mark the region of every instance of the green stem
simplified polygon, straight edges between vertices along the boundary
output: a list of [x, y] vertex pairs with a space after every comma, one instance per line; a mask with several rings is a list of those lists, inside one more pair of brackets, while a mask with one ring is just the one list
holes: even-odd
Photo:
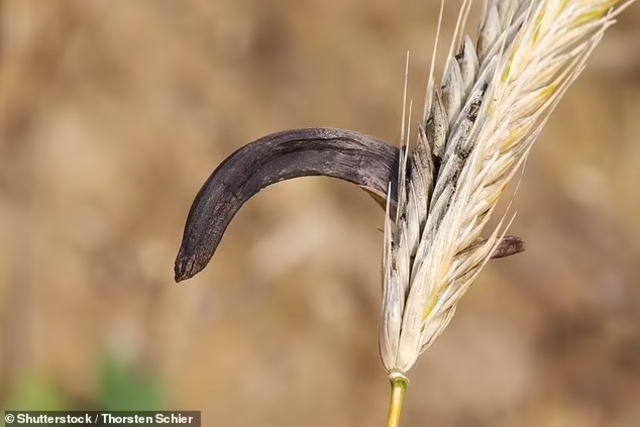
[[408, 386], [408, 378], [399, 372], [392, 372], [389, 377], [391, 384], [391, 394], [388, 417], [387, 427], [399, 427], [403, 402], [406, 390]]

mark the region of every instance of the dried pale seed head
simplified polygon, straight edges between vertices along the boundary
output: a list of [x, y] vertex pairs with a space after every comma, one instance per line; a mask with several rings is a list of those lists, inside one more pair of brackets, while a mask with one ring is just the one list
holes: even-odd
[[[383, 299], [379, 330], [379, 349], [384, 366], [391, 375], [406, 374], [421, 353], [429, 347], [449, 323], [461, 298], [494, 253], [508, 225], [503, 227], [505, 216], [485, 240], [481, 234], [497, 203], [511, 179], [526, 159], [530, 149], [555, 106], [584, 68], [586, 61], [617, 13], [632, 1], [590, 0], [486, 0], [475, 43], [462, 34], [472, 2], [465, 0], [462, 6], [441, 84], [437, 88], [432, 73], [429, 79], [424, 112], [413, 151], [405, 149], [400, 164], [396, 215], [393, 221], [388, 208], [385, 222], [383, 272]], [[402, 144], [406, 144], [404, 126], [403, 118]]]

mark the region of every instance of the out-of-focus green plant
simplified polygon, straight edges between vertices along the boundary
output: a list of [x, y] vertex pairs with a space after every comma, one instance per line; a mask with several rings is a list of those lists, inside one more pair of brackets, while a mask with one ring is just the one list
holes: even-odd
[[161, 409], [162, 392], [159, 380], [153, 376], [142, 373], [124, 360], [115, 356], [109, 356], [104, 359], [100, 369], [100, 381], [96, 401], [97, 409], [108, 411], [149, 410], [157, 410]]
[[[107, 355], [98, 367], [98, 388], [93, 396], [81, 397], [79, 401], [69, 396], [43, 375], [31, 374], [17, 381], [7, 398], [6, 402], [0, 402], [0, 409], [5, 410], [57, 411], [79, 409], [94, 409], [108, 411], [160, 410], [162, 406], [162, 398], [163, 394], [160, 382], [155, 376], [143, 373], [132, 365], [119, 357], [111, 355]], [[4, 427], [3, 419], [0, 427]]]
[[63, 410], [68, 408], [68, 401], [67, 396], [43, 376], [32, 374], [18, 380], [13, 390], [4, 406], [5, 410], [26, 410], [49, 411]]

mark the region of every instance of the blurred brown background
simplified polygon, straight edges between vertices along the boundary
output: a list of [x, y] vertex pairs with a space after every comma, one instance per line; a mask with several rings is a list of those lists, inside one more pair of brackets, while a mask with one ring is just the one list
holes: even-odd
[[[324, 178], [308, 178], [273, 186], [250, 201], [232, 223], [215, 257], [203, 274], [178, 286], [172, 281], [172, 268], [190, 203], [207, 176], [231, 151], [264, 134], [292, 127], [323, 126], [350, 128], [396, 142], [399, 136], [405, 52], [411, 50], [410, 93], [417, 105], [422, 105], [439, 4], [430, 0], [135, 0], [0, 0], [0, 407], [54, 408], [155, 407], [202, 410], [205, 426], [383, 426], [387, 414], [388, 384], [377, 354], [377, 317], [379, 308], [382, 211], [366, 194], [347, 184]], [[590, 65], [556, 110], [533, 151], [514, 205], [518, 214], [511, 231], [527, 239], [526, 253], [491, 263], [462, 302], [450, 327], [412, 370], [403, 426], [467, 426], [630, 427], [640, 425], [640, 94], [640, 4], [635, 4], [619, 18], [591, 59]], [[444, 42], [448, 44], [460, 4], [448, 1], [445, 12]]]

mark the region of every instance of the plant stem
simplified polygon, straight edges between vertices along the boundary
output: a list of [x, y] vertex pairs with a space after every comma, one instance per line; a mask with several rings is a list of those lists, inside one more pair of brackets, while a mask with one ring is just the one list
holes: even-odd
[[399, 427], [403, 402], [408, 383], [408, 379], [402, 374], [398, 372], [392, 372], [389, 377], [391, 384], [391, 394], [388, 417], [387, 427]]

